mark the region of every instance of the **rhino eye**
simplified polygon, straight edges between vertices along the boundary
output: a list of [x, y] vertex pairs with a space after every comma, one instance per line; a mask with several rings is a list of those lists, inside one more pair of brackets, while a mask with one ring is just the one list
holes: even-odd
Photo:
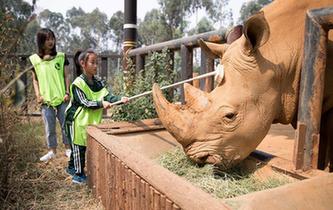
[[228, 113], [225, 115], [225, 119], [226, 118], [230, 120], [231, 120], [237, 115], [234, 113]]

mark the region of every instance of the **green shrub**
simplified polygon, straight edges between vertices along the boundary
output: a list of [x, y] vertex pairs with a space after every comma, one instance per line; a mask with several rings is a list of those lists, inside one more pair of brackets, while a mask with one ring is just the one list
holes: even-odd
[[[126, 75], [125, 79], [132, 79], [133, 75], [135, 78], [131, 84], [131, 86], [127, 88], [123, 87], [125, 86], [124, 75], [122, 71], [116, 74], [113, 89], [114, 94], [119, 95], [133, 96], [151, 90], [154, 83], [158, 83], [160, 87], [165, 86], [171, 84], [175, 81], [176, 76], [176, 72], [172, 69], [172, 61], [170, 58], [170, 53], [168, 50], [164, 50], [160, 53], [153, 53], [148, 55], [146, 60], [145, 69], [140, 71], [137, 75], [134, 75], [135, 67], [131, 61], [129, 61], [129, 69], [132, 75]], [[153, 118], [157, 117], [153, 102], [152, 95], [148, 95], [134, 100], [127, 104], [116, 107], [112, 110], [112, 118], [116, 121], [133, 121], [137, 120]], [[164, 91], [165, 97], [170, 101], [175, 100], [178, 98], [173, 96], [173, 91], [170, 89]]]

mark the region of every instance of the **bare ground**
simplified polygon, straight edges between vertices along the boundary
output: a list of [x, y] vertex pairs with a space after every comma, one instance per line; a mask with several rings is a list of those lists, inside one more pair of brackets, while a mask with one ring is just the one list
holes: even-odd
[[[18, 125], [14, 135], [15, 142], [11, 144], [8, 150], [9, 157], [8, 160], [9, 164], [8, 171], [8, 180], [7, 184], [1, 188], [5, 193], [6, 197], [0, 198], [0, 209], [41, 209], [45, 210], [50, 209], [67, 209], [99, 210], [104, 208], [98, 200], [96, 200], [87, 185], [76, 185], [71, 183], [71, 178], [64, 170], [67, 164], [68, 159], [64, 154], [64, 148], [58, 139], [59, 146], [57, 155], [55, 159], [46, 163], [39, 162], [39, 157], [47, 152], [44, 137], [43, 124], [37, 119]], [[58, 127], [58, 134], [60, 132]]]

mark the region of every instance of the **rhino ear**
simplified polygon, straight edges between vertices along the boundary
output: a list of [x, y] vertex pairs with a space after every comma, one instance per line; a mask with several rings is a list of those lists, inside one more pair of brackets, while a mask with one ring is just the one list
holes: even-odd
[[225, 43], [230, 44], [242, 36], [243, 32], [243, 27], [242, 25], [238, 25], [234, 27], [229, 30], [226, 34], [226, 38], [227, 42]]
[[228, 47], [230, 45], [226, 44], [219, 44], [208, 42], [203, 41], [203, 39], [199, 39], [198, 43], [201, 48], [209, 57], [214, 59], [217, 58], [222, 58], [222, 57], [224, 53]]
[[260, 12], [250, 17], [246, 22], [244, 26], [244, 30], [243, 32], [246, 39], [245, 48], [251, 52], [252, 52], [256, 51], [259, 47], [265, 44], [269, 38], [270, 32], [269, 26], [264, 16], [264, 12]]

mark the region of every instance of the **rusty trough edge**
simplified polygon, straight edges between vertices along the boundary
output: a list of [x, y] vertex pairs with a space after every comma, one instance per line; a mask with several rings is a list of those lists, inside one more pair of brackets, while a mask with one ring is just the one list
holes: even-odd
[[326, 173], [326, 175], [313, 178], [285, 185], [275, 188], [262, 191], [255, 192], [234, 198], [226, 199], [225, 202], [230, 205], [235, 209], [257, 209], [255, 210], [280, 209], [288, 210], [291, 209], [331, 209], [333, 202], [333, 175], [331, 172], [330, 174]]
[[158, 190], [162, 192], [182, 209], [196, 209], [200, 210], [209, 208], [213, 210], [216, 209], [231, 209], [223, 201], [217, 199], [193, 185], [184, 179], [176, 175], [149, 159], [129, 148], [124, 146], [117, 142], [117, 136], [112, 136], [112, 138], [116, 140], [111, 140], [110, 135], [108, 135], [96, 127], [90, 126], [87, 130], [90, 137], [93, 138], [105, 148], [110, 148], [113, 154], [121, 160], [132, 170], [144, 180], [146, 181]]

